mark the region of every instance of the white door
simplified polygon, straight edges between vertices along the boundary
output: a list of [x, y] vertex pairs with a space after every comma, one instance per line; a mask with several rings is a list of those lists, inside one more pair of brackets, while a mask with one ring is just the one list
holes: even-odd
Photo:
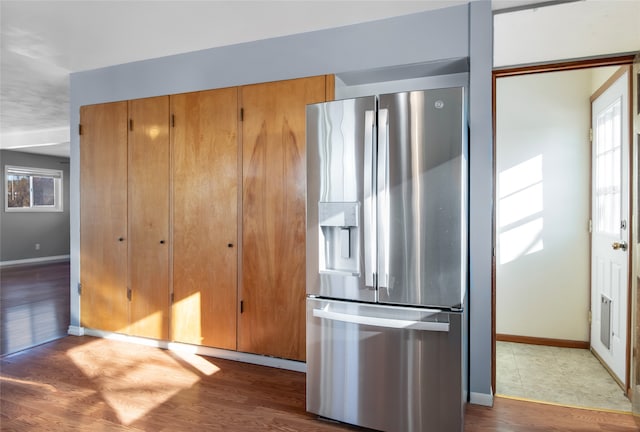
[[591, 331], [591, 347], [608, 366], [621, 382], [625, 384], [627, 349], [627, 320], [629, 251], [627, 246], [629, 242], [629, 154], [628, 71], [618, 79], [602, 94], [592, 102], [592, 253], [591, 310], [592, 314]]

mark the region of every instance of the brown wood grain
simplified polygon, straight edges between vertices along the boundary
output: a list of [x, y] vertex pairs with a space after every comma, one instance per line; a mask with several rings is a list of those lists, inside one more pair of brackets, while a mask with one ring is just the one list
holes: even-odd
[[128, 324], [127, 277], [127, 101], [106, 104], [83, 106], [80, 110], [82, 129], [80, 140], [80, 278], [82, 286], [81, 305], [81, 326], [115, 332], [125, 332]]
[[300, 373], [202, 356], [182, 354], [110, 340], [87, 337], [69, 337], [52, 343], [2, 359], [0, 410], [3, 431], [122, 431], [230, 431], [343, 431], [355, 428], [319, 421], [312, 415], [305, 412], [305, 375]]
[[241, 88], [241, 101], [244, 112], [242, 127], [243, 146], [242, 283], [241, 299], [245, 308], [239, 319], [238, 350], [300, 360], [305, 359], [305, 156], [305, 126], [306, 104], [325, 101], [325, 76], [316, 77], [245, 86]]
[[169, 136], [169, 96], [156, 97], [129, 101], [129, 116], [131, 123], [128, 138], [129, 145], [128, 174], [129, 287], [131, 291], [129, 335], [161, 339], [169, 339], [169, 177], [170, 173]]
[[70, 298], [69, 294], [70, 272], [69, 259], [64, 261], [17, 265], [0, 267], [0, 355], [14, 352], [58, 338], [66, 336], [70, 320]]
[[623, 55], [617, 55], [587, 59], [545, 63], [527, 66], [522, 66], [516, 67], [508, 66], [500, 68], [495, 68], [493, 72], [497, 78], [546, 72], [556, 72], [566, 70], [573, 70], [598, 67], [633, 64], [634, 54], [625, 54]]
[[236, 350], [237, 293], [238, 157], [238, 128], [237, 87], [176, 95], [171, 96], [171, 108], [176, 124], [171, 130], [172, 141], [173, 193], [173, 280], [174, 302], [172, 308], [172, 339], [181, 342]]
[[589, 349], [590, 345], [588, 341], [581, 341], [558, 339], [534, 337], [516, 335], [500, 334], [496, 334], [496, 341], [512, 342], [517, 343], [522, 343], [534, 345], [550, 346], [557, 347], [570, 348]]
[[[296, 432], [319, 431], [366, 431], [361, 428], [324, 421], [305, 411], [305, 374], [209, 357], [174, 353], [154, 348], [86, 336], [82, 337], [68, 337], [0, 359], [0, 419], [3, 431], [164, 431], [221, 430], [229, 432], [280, 431]], [[630, 432], [640, 430], [640, 419], [631, 415], [555, 406], [500, 398], [496, 398], [493, 408], [467, 405], [464, 431], [469, 432]]]
[[494, 406], [490, 408], [476, 405], [468, 405], [466, 410], [465, 425], [465, 432], [601, 432], [605, 431], [628, 432], [640, 430], [640, 418], [635, 418], [630, 414], [616, 413], [601, 411], [566, 407], [502, 398], [497, 397], [494, 401]]
[[325, 101], [333, 101], [335, 98], [335, 75], [330, 74], [325, 76]]

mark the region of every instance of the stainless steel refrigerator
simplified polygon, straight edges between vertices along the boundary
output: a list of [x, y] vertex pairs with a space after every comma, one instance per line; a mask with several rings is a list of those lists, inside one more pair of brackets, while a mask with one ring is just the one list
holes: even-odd
[[464, 88], [456, 87], [367, 97], [310, 105], [307, 109], [307, 410], [320, 416], [373, 429], [394, 432], [427, 431], [462, 431], [467, 382], [466, 317], [468, 202], [467, 131]]

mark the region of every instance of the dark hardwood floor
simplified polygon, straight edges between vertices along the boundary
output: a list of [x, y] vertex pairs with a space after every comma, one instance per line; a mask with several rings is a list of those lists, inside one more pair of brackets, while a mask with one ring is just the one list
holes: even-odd
[[[158, 349], [105, 339], [71, 336], [3, 357], [0, 361], [0, 430], [5, 431], [269, 431], [360, 431], [364, 429], [322, 421], [305, 412], [305, 375], [301, 373]], [[477, 406], [468, 406], [465, 422], [467, 432], [571, 431], [639, 431], [639, 425], [631, 415], [566, 408], [497, 398], [494, 409]]]
[[69, 261], [39, 264], [9, 266], [0, 268], [0, 355], [11, 353], [58, 338], [66, 336], [69, 324], [70, 311], [69, 306], [69, 280], [70, 274]]
[[[69, 262], [5, 267], [0, 269], [1, 291], [0, 299], [1, 329], [0, 390], [0, 431], [156, 431], [223, 430], [227, 432], [244, 431], [360, 431], [364, 429], [319, 420], [305, 411], [305, 375], [300, 373], [188, 354], [183, 354], [110, 340], [87, 337], [65, 337], [69, 323]], [[640, 419], [629, 415], [568, 408], [497, 398], [494, 407], [467, 406], [465, 432], [574, 431], [640, 431]]]

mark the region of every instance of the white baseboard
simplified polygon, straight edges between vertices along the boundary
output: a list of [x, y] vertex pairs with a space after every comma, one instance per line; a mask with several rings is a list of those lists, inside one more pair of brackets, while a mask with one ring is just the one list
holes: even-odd
[[493, 401], [494, 397], [492, 394], [478, 393], [474, 392], [470, 392], [470, 403], [472, 404], [485, 406], [492, 407], [493, 405]]
[[82, 336], [85, 334], [84, 329], [83, 327], [75, 326], [70, 325], [68, 329], [68, 334], [74, 336]]
[[42, 263], [48, 262], [69, 260], [71, 255], [60, 255], [58, 256], [52, 256], [33, 258], [17, 260], [5, 261], [0, 261], [0, 267], [15, 265], [27, 264]]
[[[184, 352], [236, 361], [289, 370], [300, 372], [306, 372], [306, 363], [297, 361], [265, 356], [228, 350], [167, 341], [150, 339], [91, 329], [86, 328], [82, 328], [84, 335], [91, 336], [120, 341], [153, 347], [179, 352]], [[69, 333], [72, 334], [70, 325]]]

